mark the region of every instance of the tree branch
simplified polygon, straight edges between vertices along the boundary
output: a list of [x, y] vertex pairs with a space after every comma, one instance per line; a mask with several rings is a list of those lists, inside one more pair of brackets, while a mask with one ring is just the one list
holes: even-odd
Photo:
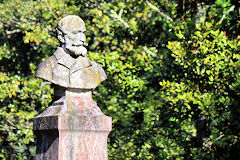
[[121, 9], [119, 13], [120, 14], [118, 14], [112, 10], [110, 10], [112, 14], [111, 16], [116, 19], [120, 21], [126, 28], [129, 28], [129, 25], [121, 18], [122, 12], [123, 9]]
[[18, 33], [22, 31], [20, 29], [16, 29], [14, 30], [10, 30], [12, 31], [6, 30], [6, 34], [9, 35], [16, 33]]
[[235, 6], [234, 5], [228, 9], [223, 15], [221, 19], [217, 22], [217, 24], [221, 24], [222, 22], [225, 18], [228, 13], [234, 10]]
[[[55, 14], [50, 7], [47, 1], [48, 0], [45, 0], [48, 10], [50, 11], [55, 19], [58, 20], [57, 16]], [[43, 6], [40, 0], [37, 0], [40, 4], [43, 9]]]
[[173, 19], [164, 13], [159, 10], [160, 9], [150, 3], [148, 0], [144, 1], [154, 10], [158, 12], [160, 15], [161, 16], [166, 19], [172, 22], [173, 22]]

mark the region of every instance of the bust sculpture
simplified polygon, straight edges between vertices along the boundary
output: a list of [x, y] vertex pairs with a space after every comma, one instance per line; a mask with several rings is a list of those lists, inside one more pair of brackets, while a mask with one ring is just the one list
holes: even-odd
[[87, 52], [86, 45], [86, 38], [85, 33], [86, 29], [84, 21], [80, 17], [73, 15], [69, 15], [59, 21], [57, 27], [58, 38], [61, 44], [52, 56], [38, 66], [36, 73], [36, 76], [54, 84], [54, 94], [53, 103], [40, 114], [33, 119], [34, 129], [37, 139], [37, 143], [36, 160], [80, 160], [94, 160], [99, 159], [104, 160], [108, 160], [107, 147], [107, 138], [112, 128], [112, 118], [103, 114], [97, 104], [92, 98], [92, 89], [96, 88], [100, 83], [106, 79], [105, 73], [102, 67], [98, 64], [90, 60], [86, 57]]
[[74, 15], [70, 15], [65, 17], [58, 22], [57, 28], [58, 38], [61, 45], [50, 58], [40, 64], [37, 69], [36, 76], [43, 79], [51, 82], [56, 85], [64, 88], [87, 89], [93, 89], [97, 87], [100, 83], [106, 79], [105, 73], [101, 66], [95, 62], [90, 60], [86, 56], [87, 52], [86, 45], [86, 37], [85, 35], [86, 29], [84, 21], [79, 17]]

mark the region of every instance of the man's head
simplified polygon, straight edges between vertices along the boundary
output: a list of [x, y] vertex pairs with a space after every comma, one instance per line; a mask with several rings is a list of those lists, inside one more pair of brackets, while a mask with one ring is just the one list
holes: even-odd
[[70, 15], [61, 19], [58, 23], [57, 29], [58, 33], [58, 38], [61, 43], [62, 43], [62, 47], [64, 47], [70, 55], [75, 56], [83, 55], [84, 57], [87, 53], [87, 51], [85, 47], [83, 47], [87, 45], [86, 42], [86, 37], [85, 35], [86, 29], [84, 21], [78, 16], [74, 15]]

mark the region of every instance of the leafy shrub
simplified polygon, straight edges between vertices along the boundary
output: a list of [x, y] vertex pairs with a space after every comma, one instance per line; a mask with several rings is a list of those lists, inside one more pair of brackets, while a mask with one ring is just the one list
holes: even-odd
[[94, 92], [94, 98], [104, 113], [113, 117], [113, 130], [109, 136], [109, 159], [237, 159], [239, 153], [239, 116], [240, 112], [239, 107], [239, 43], [239, 2], [222, 0], [210, 1], [170, 1], [166, 0], [152, 1], [115, 1], [94, 1], [52, 0], [40, 1], [0, 0], [0, 7], [0, 70], [0, 99], [1, 103], [0, 114], [0, 144], [1, 148], [0, 157], [4, 159], [33, 159], [35, 152], [35, 142], [32, 130], [32, 118], [46, 108], [51, 100], [52, 90], [48, 84], [34, 77], [36, 66], [50, 56], [59, 44], [56, 38], [55, 28], [58, 20], [66, 15], [73, 14], [80, 15], [86, 23], [89, 48], [88, 57], [102, 65], [106, 72], [108, 79], [101, 84]]

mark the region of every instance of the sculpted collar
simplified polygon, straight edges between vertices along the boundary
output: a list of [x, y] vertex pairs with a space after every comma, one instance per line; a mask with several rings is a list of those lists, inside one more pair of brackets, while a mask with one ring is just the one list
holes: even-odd
[[62, 47], [57, 47], [59, 48], [55, 51], [54, 55], [57, 60], [57, 63], [62, 65], [70, 69], [72, 73], [80, 69], [81, 69], [91, 66], [91, 62], [88, 58], [80, 56], [77, 58], [76, 59], [72, 57], [68, 54], [66, 53]]
[[54, 55], [57, 60], [58, 63], [61, 64], [70, 69], [73, 64], [75, 63], [75, 59], [70, 56], [70, 55], [65, 52], [63, 48], [59, 47], [58, 48], [55, 52]]

